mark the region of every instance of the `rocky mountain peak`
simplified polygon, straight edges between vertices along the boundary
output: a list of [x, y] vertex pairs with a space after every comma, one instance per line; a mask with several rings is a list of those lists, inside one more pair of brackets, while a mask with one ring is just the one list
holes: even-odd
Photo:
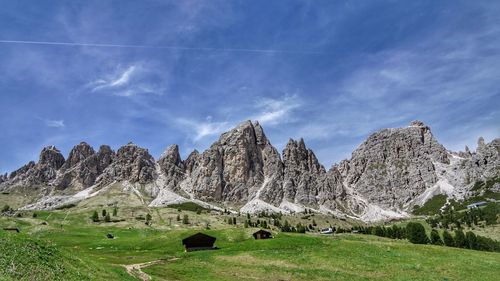
[[484, 147], [485, 145], [485, 141], [483, 137], [479, 137], [478, 141], [477, 142], [478, 148], [480, 147]]
[[257, 143], [259, 145], [269, 145], [270, 143], [265, 134], [263, 129], [259, 123], [260, 122], [256, 121], [253, 126], [254, 127]]
[[181, 159], [179, 152], [179, 148], [177, 144], [173, 144], [168, 147], [164, 153], [163, 153], [158, 161], [161, 171], [169, 178], [169, 182], [167, 182], [168, 187], [174, 190], [178, 189], [178, 183], [182, 180], [185, 173], [184, 171], [185, 167], [184, 163]]
[[423, 122], [419, 120], [415, 120], [411, 122], [410, 125], [412, 127], [429, 127], [425, 125], [424, 122]]
[[64, 164], [65, 160], [64, 156], [61, 153], [55, 146], [48, 146], [43, 148], [40, 154], [39, 160], [38, 164], [41, 165], [49, 167], [54, 169], [58, 169]]
[[70, 152], [68, 158], [62, 167], [63, 170], [71, 168], [75, 166], [82, 161], [95, 154], [94, 150], [90, 145], [85, 142], [81, 142], [81, 143], [73, 147], [73, 148]]
[[143, 184], [151, 182], [157, 176], [155, 170], [155, 162], [153, 157], [149, 154], [148, 150], [140, 147], [132, 143], [129, 143], [119, 148], [115, 155], [111, 164], [104, 170], [102, 175], [97, 180], [101, 185], [110, 183], [115, 180], [118, 181], [127, 180], [133, 183], [137, 182]]

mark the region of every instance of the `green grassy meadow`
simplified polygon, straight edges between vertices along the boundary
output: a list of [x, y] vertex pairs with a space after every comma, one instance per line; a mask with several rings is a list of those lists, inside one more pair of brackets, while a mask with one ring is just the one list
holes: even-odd
[[[394, 240], [367, 235], [347, 234], [322, 236], [318, 234], [295, 234], [274, 232], [276, 238], [268, 240], [253, 240], [251, 234], [258, 229], [243, 228], [241, 222], [236, 226], [225, 225], [218, 216], [185, 211], [179, 213], [189, 215], [193, 222], [189, 226], [167, 221], [179, 211], [168, 208], [152, 209], [153, 227], [146, 226], [142, 221], [135, 220], [132, 215], [145, 211], [141, 209], [118, 210], [126, 221], [111, 223], [93, 223], [90, 219], [91, 209], [85, 210], [73, 208], [49, 212], [38, 212], [35, 219], [26, 214], [23, 218], [7, 217], [0, 218], [0, 227], [19, 227], [22, 233], [8, 233], [0, 229], [0, 280], [141, 280], [127, 273], [125, 265], [139, 264], [154, 261], [158, 262], [141, 269], [154, 280], [497, 280], [500, 275], [500, 253], [494, 253], [428, 245], [415, 245], [403, 240]], [[185, 253], [181, 244], [183, 238], [200, 231], [216, 237], [219, 250]], [[205, 220], [211, 220], [212, 229], [204, 230]], [[116, 239], [105, 238], [106, 233], [112, 233]]]

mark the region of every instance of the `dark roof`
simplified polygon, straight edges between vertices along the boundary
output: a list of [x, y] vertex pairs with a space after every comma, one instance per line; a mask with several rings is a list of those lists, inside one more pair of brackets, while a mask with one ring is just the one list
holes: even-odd
[[18, 228], [14, 227], [6, 227], [4, 228], [3, 229], [3, 230], [10, 231], [15, 231], [19, 233], [20, 231]]
[[263, 234], [272, 235], [272, 233], [261, 229], [262, 230], [259, 230], [252, 235], [255, 235], [259, 233]]
[[197, 233], [193, 235], [186, 238], [182, 240], [182, 244], [187, 246], [194, 247], [198, 247], [207, 245], [211, 245], [215, 242], [216, 238], [202, 233]]

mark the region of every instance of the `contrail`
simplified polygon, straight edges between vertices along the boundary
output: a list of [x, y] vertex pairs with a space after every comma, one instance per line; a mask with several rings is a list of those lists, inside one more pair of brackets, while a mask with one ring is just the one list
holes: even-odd
[[179, 50], [190, 51], [211, 51], [234, 52], [266, 53], [273, 54], [273, 53], [280, 54], [278, 53], [301, 54], [318, 55], [323, 53], [318, 52], [308, 51], [278, 50], [270, 49], [257, 49], [235, 48], [222, 48], [200, 47], [171, 46], [140, 45], [122, 44], [90, 43], [68, 42], [42, 41], [35, 41], [13, 40], [0, 40], [0, 43], [9, 44], [19, 44], [42, 45], [68, 46], [91, 47], [118, 48], [134, 48], [157, 49]]

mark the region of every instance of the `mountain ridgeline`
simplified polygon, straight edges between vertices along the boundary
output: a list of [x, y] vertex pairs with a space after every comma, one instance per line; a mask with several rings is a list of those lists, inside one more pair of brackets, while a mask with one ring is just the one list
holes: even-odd
[[[181, 159], [177, 145], [170, 145], [156, 162], [147, 150], [130, 143], [114, 152], [109, 146], [103, 145], [96, 151], [84, 141], [71, 150], [67, 159], [53, 146], [42, 149], [38, 162], [30, 162], [12, 173], [0, 176], [0, 191], [6, 193], [30, 190], [31, 194], [36, 194], [24, 209], [53, 209], [69, 204], [76, 204], [85, 199], [105, 193], [109, 186], [119, 184], [123, 189], [150, 198], [143, 203], [156, 207], [190, 201], [213, 208], [228, 208], [250, 213], [263, 211], [289, 213], [300, 212], [307, 208], [318, 212], [358, 218], [367, 221], [406, 217], [415, 206], [421, 206], [435, 195], [443, 194], [456, 200], [462, 200], [471, 196], [474, 184], [478, 181], [499, 177], [500, 173], [499, 157], [500, 139], [496, 139], [486, 144], [481, 137], [476, 151], [450, 152], [434, 138], [429, 127], [417, 120], [404, 128], [383, 129], [373, 134], [352, 153], [351, 159], [344, 160], [327, 170], [320, 164], [313, 151], [307, 147], [303, 139], [290, 140], [281, 154], [272, 145], [258, 122], [246, 121], [224, 134], [204, 152], [193, 151], [185, 160]], [[492, 188], [494, 192], [500, 192], [500, 187], [497, 183]]]

